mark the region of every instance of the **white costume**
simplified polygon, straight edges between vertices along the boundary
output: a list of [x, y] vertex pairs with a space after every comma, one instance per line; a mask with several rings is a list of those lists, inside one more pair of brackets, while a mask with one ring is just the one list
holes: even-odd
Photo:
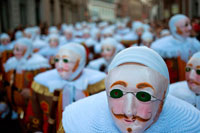
[[[63, 117], [62, 121], [63, 127], [66, 132], [74, 133], [78, 132], [87, 133], [111, 132], [116, 133], [120, 132], [114, 121], [111, 116], [111, 111], [109, 108], [106, 92], [100, 93], [79, 101], [68, 106], [63, 113]], [[165, 93], [166, 99], [164, 100], [164, 104], [158, 120], [145, 130], [145, 133], [159, 133], [180, 132], [189, 132], [194, 133], [200, 131], [200, 112], [192, 106], [185, 102], [170, 95], [169, 96], [167, 92]], [[132, 62], [144, 64], [146, 66], [158, 72], [167, 79], [169, 84], [169, 76], [168, 71], [166, 65], [162, 59], [158, 54], [151, 50], [145, 50], [148, 48], [141, 47], [135, 48], [137, 47], [132, 47], [122, 51], [117, 55], [115, 57], [111, 63], [109, 67], [109, 71], [117, 67], [121, 64], [128, 62]], [[140, 54], [144, 53], [145, 55]]]
[[87, 67], [92, 69], [99, 70], [100, 70], [103, 65], [105, 68], [105, 72], [107, 72], [108, 65], [109, 65], [112, 59], [115, 55], [116, 54], [121, 50], [124, 49], [124, 46], [117, 42], [115, 39], [111, 38], [109, 38], [105, 39], [104, 41], [102, 41], [100, 45], [96, 45], [97, 48], [98, 46], [99, 51], [101, 50], [103, 45], [111, 45], [115, 47], [115, 51], [112, 56], [112, 58], [108, 61], [104, 58], [102, 57], [98, 59], [91, 61], [89, 63]]
[[188, 85], [186, 81], [182, 81], [180, 82], [174, 83], [170, 85], [169, 89], [169, 93], [174, 96], [178, 98], [188, 102], [189, 103], [193, 105], [198, 109], [200, 110], [200, 95], [197, 95], [189, 89]]
[[179, 14], [174, 16], [170, 19], [169, 24], [170, 30], [172, 35], [167, 36], [160, 39], [159, 39], [153, 43], [152, 42], [151, 48], [158, 52], [163, 58], [176, 58], [179, 56], [181, 56], [181, 59], [187, 62], [189, 58], [189, 56], [192, 56], [192, 54], [200, 50], [200, 43], [197, 39], [189, 37], [183, 38], [185, 37], [183, 37], [177, 33], [177, 29], [175, 25], [179, 20], [187, 18], [185, 15], [179, 15]]

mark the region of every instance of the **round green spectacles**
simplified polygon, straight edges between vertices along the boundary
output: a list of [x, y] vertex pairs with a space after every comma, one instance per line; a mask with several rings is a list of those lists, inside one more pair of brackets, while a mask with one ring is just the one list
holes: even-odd
[[[185, 70], [187, 72], [189, 72], [193, 69], [190, 67], [186, 67]], [[200, 69], [197, 69], [195, 70], [197, 75], [200, 75]]]
[[128, 93], [130, 93], [134, 95], [134, 97], [135, 95], [137, 99], [142, 102], [157, 101], [155, 100], [163, 101], [159, 99], [158, 99], [150, 94], [144, 91], [140, 91], [136, 93], [132, 92], [126, 92], [119, 89], [112, 89], [114, 90], [110, 91], [109, 96], [112, 98], [116, 99], [120, 98], [124, 95]]
[[[69, 62], [68, 59], [63, 59], [63, 60], [64, 63], [68, 63]], [[54, 58], [54, 60], [56, 63], [60, 61], [59, 60], [58, 58]]]

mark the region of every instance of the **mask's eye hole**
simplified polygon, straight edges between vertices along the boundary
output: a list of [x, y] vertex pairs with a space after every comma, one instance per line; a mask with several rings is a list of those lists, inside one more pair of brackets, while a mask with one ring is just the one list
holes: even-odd
[[123, 96], [123, 92], [119, 89], [114, 89], [110, 92], [110, 96], [113, 98], [119, 98]]
[[142, 91], [138, 92], [137, 91], [136, 97], [139, 101], [146, 102], [151, 101], [151, 95], [149, 93]]
[[186, 67], [185, 70], [186, 72], [190, 72], [191, 70], [191, 68], [190, 67]]
[[197, 69], [196, 72], [199, 76], [200, 74], [200, 69]]
[[65, 63], [68, 63], [68, 59], [63, 59], [64, 64]]
[[60, 60], [57, 58], [55, 58], [54, 61], [57, 62]]

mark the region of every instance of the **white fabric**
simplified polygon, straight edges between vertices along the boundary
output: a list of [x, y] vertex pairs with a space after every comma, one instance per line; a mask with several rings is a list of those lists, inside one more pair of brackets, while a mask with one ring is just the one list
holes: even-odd
[[85, 41], [86, 46], [89, 47], [96, 45], [97, 42], [93, 39], [91, 38], [87, 39]]
[[139, 21], [136, 21], [132, 23], [132, 29], [135, 31], [140, 28], [144, 28], [144, 24], [143, 23]]
[[100, 70], [101, 65], [105, 65], [106, 66], [106, 70], [105, 70], [107, 73], [108, 66], [110, 62], [107, 62], [103, 57], [101, 58], [100, 58], [90, 61], [88, 65], [87, 64], [87, 68], [95, 69], [96, 70]]
[[137, 33], [135, 33], [132, 31], [128, 33], [123, 36], [122, 40], [132, 41], [137, 40], [138, 40], [138, 36], [135, 34]]
[[54, 70], [50, 70], [43, 73], [38, 74], [35, 78], [34, 76], [34, 81], [50, 89], [48, 90], [53, 93], [57, 88], [59, 90], [63, 89], [63, 107], [64, 107], [69, 104], [67, 103], [72, 103], [73, 101], [73, 99], [77, 99], [74, 94], [70, 94], [76, 92], [72, 92], [77, 90], [82, 91], [87, 89], [88, 85], [97, 83], [98, 82], [104, 79], [106, 75], [104, 73], [97, 71], [96, 71], [89, 69], [84, 69], [81, 75], [77, 80], [73, 81], [71, 81], [63, 80], [58, 73], [56, 69], [52, 69]]
[[116, 50], [115, 51], [114, 55], [120, 51], [121, 50], [125, 48], [122, 44], [118, 43], [114, 38], [110, 37], [106, 38], [105, 40], [101, 41], [101, 49], [102, 47], [102, 46], [106, 45], [110, 45], [114, 46]]
[[38, 69], [43, 68], [50, 68], [50, 66], [47, 59], [43, 57], [42, 56], [37, 54], [33, 54], [30, 59], [27, 59], [27, 60], [23, 58], [20, 60], [18, 60], [14, 57], [9, 58], [5, 64], [4, 63], [4, 68], [7, 73], [10, 70], [14, 70], [12, 69], [19, 70], [27, 70], [29, 71]]
[[0, 40], [5, 39], [10, 39], [9, 35], [6, 33], [2, 33], [0, 37]]
[[169, 90], [169, 94], [170, 94], [187, 102], [195, 106], [196, 106], [196, 108], [200, 110], [200, 96], [196, 96], [195, 93], [190, 90], [186, 81], [182, 81], [180, 82], [174, 83], [170, 85]]
[[72, 80], [78, 76], [85, 66], [86, 62], [86, 53], [85, 49], [82, 45], [75, 43], [69, 43], [66, 45], [64, 45], [60, 47], [60, 50], [64, 50], [64, 49], [73, 51], [74, 52], [78, 54], [78, 56], [79, 54], [81, 58], [80, 59], [79, 65], [75, 72], [73, 72], [73, 73], [69, 79], [70, 80]]
[[167, 29], [163, 29], [160, 33], [161, 36], [170, 35], [170, 31]]
[[64, 45], [71, 42], [74, 42], [74, 38], [73, 37], [69, 40], [66, 40], [68, 39], [64, 36], [60, 36], [59, 39], [59, 43], [60, 45]]
[[51, 33], [55, 34], [59, 34], [57, 33], [59, 32], [56, 26], [51, 26], [51, 28], [50, 26], [48, 30], [49, 34], [53, 34]]
[[12, 50], [14, 46], [14, 43], [10, 43], [6, 45], [0, 45], [0, 52], [2, 52], [8, 50]]
[[56, 47], [57, 48], [53, 48], [49, 46], [45, 47], [39, 50], [38, 53], [39, 54], [49, 58], [51, 56], [55, 56], [58, 51], [58, 48]]
[[35, 49], [36, 48], [40, 49], [45, 47], [49, 45], [48, 44], [47, 42], [40, 39], [36, 39], [33, 43], [33, 48]]
[[47, 38], [48, 38], [48, 43], [50, 40], [51, 39], [57, 39], [59, 42], [59, 38], [58, 34], [52, 33], [50, 34], [49, 34]]
[[[80, 133], [78, 132], [85, 133], [118, 133], [120, 132], [117, 128], [112, 118], [108, 107], [108, 103], [106, 93], [105, 91], [95, 95], [85, 98], [74, 103], [66, 107], [63, 113], [62, 124], [65, 131], [71, 133]], [[144, 132], [146, 133], [198, 133], [200, 130], [200, 112], [192, 106], [185, 102], [170, 95], [168, 95], [162, 111], [159, 118], [156, 123], [152, 125], [149, 129]]]
[[157, 52], [164, 58], [178, 58], [176, 57], [181, 56], [181, 59], [185, 61], [186, 62], [188, 61], [189, 57], [190, 56], [194, 53], [200, 50], [200, 42], [195, 38], [189, 38], [189, 37], [183, 42], [176, 39], [171, 35], [169, 36], [164, 37], [152, 43], [151, 48], [155, 50]]
[[158, 72], [164, 76], [169, 82], [169, 76], [168, 69], [164, 61], [160, 55], [153, 50], [143, 46], [141, 47], [131, 47], [123, 50], [116, 55], [112, 61], [108, 69], [108, 71], [109, 71], [118, 66], [121, 64], [129, 62], [139, 63], [144, 65]]
[[200, 51], [198, 52], [197, 52], [194, 54], [193, 54], [192, 58], [200, 58]]
[[141, 37], [142, 40], [147, 41], [153, 41], [153, 34], [150, 32], [147, 31], [143, 33]]

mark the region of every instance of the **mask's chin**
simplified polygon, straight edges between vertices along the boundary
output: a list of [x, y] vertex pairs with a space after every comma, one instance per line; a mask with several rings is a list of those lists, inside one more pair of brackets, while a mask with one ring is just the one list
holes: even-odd
[[18, 60], [22, 59], [22, 56], [16, 56], [14, 57]]
[[59, 73], [59, 74], [62, 78], [62, 79], [66, 80], [70, 80], [69, 79], [71, 75], [68, 73]]

